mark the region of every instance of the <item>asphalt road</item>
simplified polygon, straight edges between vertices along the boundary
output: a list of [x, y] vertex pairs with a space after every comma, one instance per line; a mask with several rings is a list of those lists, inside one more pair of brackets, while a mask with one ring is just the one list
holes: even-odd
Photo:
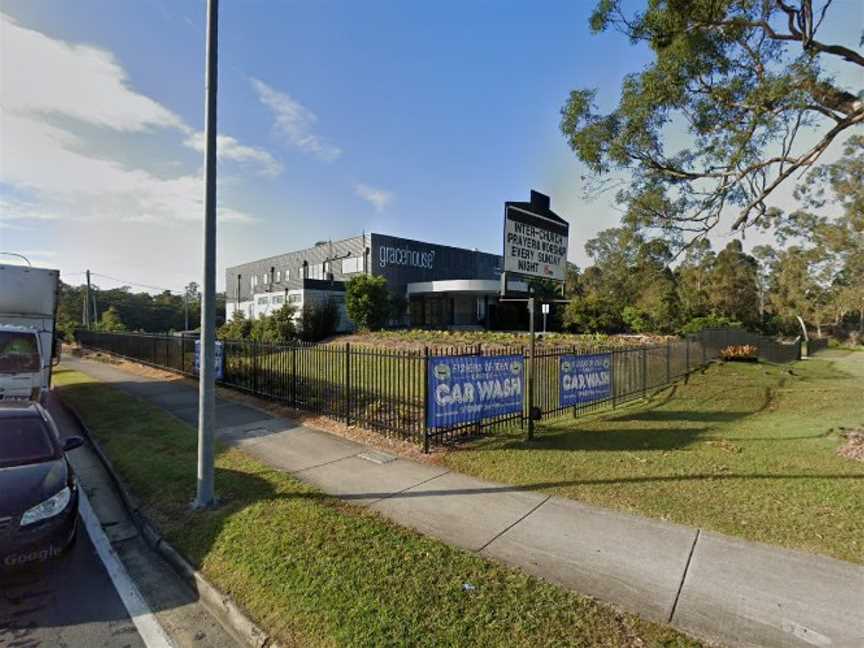
[[[109, 478], [92, 450], [87, 446], [69, 453], [80, 483], [98, 518], [107, 540], [143, 600], [144, 608], [151, 616], [149, 623], [160, 627], [168, 641], [160, 641], [149, 632], [149, 646], [132, 620], [79, 514], [79, 537], [74, 547], [61, 557], [26, 570], [0, 574], [0, 648], [160, 648], [172, 644], [177, 648], [231, 648], [238, 645], [206, 611], [195, 595], [176, 575], [166, 563], [143, 542], [120, 504]], [[62, 436], [83, 435], [76, 422], [51, 394], [48, 405]]]
[[31, 570], [0, 576], [0, 648], [87, 647], [136, 648], [145, 646], [113, 585], [82, 524], [79, 530], [78, 540], [72, 550], [54, 562], [42, 564]]

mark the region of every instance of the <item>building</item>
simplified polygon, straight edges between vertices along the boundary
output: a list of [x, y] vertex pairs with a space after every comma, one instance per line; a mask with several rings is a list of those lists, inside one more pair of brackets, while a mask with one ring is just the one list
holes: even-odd
[[[286, 303], [296, 306], [299, 311], [304, 305], [331, 298], [341, 305], [341, 315], [337, 330], [344, 331], [352, 328], [344, 308], [345, 282], [360, 273], [385, 277], [392, 294], [404, 297], [405, 311], [402, 318], [393, 320], [391, 325], [433, 328], [493, 328], [503, 320], [504, 311], [513, 309], [512, 304], [498, 304], [503, 259], [501, 255], [413, 240], [383, 234], [371, 233], [342, 240], [321, 242], [312, 247], [243, 264], [226, 269], [226, 316], [230, 319], [238, 308], [250, 319], [271, 313]], [[535, 211], [544, 210], [559, 220], [549, 209], [549, 198], [533, 191], [531, 203], [507, 203]], [[510, 290], [527, 290], [525, 283], [510, 282]]]

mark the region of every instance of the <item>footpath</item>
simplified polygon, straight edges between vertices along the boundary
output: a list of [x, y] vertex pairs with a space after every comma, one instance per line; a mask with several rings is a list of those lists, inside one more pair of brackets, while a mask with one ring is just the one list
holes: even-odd
[[[398, 523], [438, 539], [519, 568], [574, 591], [603, 600], [654, 621], [671, 624], [698, 637], [730, 646], [825, 646], [853, 648], [864, 647], [864, 567], [818, 555], [783, 549], [634, 515], [616, 512], [503, 484], [482, 481], [433, 465], [410, 461], [245, 405], [218, 397], [216, 407], [217, 437], [263, 462], [355, 505], [367, 506]], [[197, 390], [186, 384], [144, 377], [98, 361], [68, 358], [62, 364], [158, 406], [193, 425], [197, 423]]]

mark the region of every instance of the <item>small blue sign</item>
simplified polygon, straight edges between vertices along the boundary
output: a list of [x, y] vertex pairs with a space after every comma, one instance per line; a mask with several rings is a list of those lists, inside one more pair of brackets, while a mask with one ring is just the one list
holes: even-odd
[[524, 358], [520, 355], [501, 356], [447, 356], [429, 358], [427, 381], [428, 391], [427, 424], [430, 428], [440, 428], [480, 422], [485, 419], [510, 414], [520, 414], [523, 409]]
[[[215, 380], [223, 380], [224, 376], [224, 344], [220, 341], [215, 341]], [[199, 374], [200, 370], [200, 340], [195, 340], [194, 363], [194, 374]]]
[[562, 355], [560, 359], [560, 407], [577, 406], [610, 398], [612, 394], [611, 373], [612, 355], [608, 353], [587, 355]]

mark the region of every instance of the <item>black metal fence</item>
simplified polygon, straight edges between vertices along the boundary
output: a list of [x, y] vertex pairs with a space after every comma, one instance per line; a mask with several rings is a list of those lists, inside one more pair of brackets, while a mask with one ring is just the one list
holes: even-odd
[[805, 355], [809, 356], [817, 352], [828, 348], [828, 340], [827, 336], [822, 338], [813, 338], [806, 341], [805, 346], [806, 351]]
[[[311, 413], [324, 415], [422, 445], [424, 449], [476, 435], [487, 428], [523, 424], [528, 414], [527, 397], [523, 412], [465, 425], [443, 428], [427, 427], [428, 358], [435, 356], [496, 356], [528, 353], [524, 347], [488, 350], [478, 346], [428, 350], [395, 350], [352, 345], [318, 345], [299, 342], [283, 346], [244, 340], [223, 342], [224, 375], [220, 383], [257, 396], [262, 396]], [[590, 411], [644, 397], [651, 391], [669, 385], [718, 357], [726, 346], [749, 344], [758, 347], [761, 360], [781, 363], [800, 359], [801, 343], [786, 344], [738, 329], [706, 329], [699, 333], [657, 345], [623, 348], [568, 346], [538, 349], [534, 365], [534, 403], [543, 417]], [[141, 363], [193, 376], [195, 365], [195, 337], [132, 333], [108, 333], [80, 330], [75, 335], [82, 346], [107, 352]], [[574, 407], [561, 405], [560, 364], [562, 355], [582, 355], [608, 352], [610, 361], [609, 397]]]

